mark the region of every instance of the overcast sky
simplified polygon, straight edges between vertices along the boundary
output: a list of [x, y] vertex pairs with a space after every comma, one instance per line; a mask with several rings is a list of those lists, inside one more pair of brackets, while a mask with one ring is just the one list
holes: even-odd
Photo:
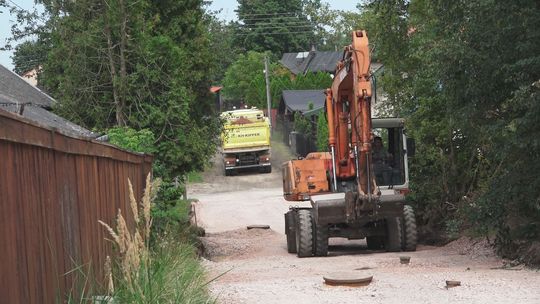
[[[237, 7], [237, 0], [214, 0], [208, 8], [212, 11], [222, 10], [218, 15], [221, 19], [228, 20], [233, 20], [237, 19], [234, 11]], [[6, 38], [10, 37], [10, 32], [11, 26], [15, 23], [16, 19], [15, 17], [10, 15], [8, 11], [1, 7], [0, 12], [0, 45], [4, 46]], [[330, 0], [324, 1], [323, 2], [329, 3], [332, 9], [351, 11], [356, 10], [356, 6], [359, 0]], [[8, 51], [0, 51], [0, 63], [8, 68], [13, 69], [12, 59], [11, 61], [12, 52]], [[32, 10], [34, 6], [34, 0], [7, 0], [8, 4], [12, 4], [14, 3], [26, 10]]]

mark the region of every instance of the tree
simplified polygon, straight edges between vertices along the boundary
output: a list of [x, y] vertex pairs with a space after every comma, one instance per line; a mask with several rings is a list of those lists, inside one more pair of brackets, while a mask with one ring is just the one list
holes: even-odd
[[155, 134], [157, 161], [162, 164], [164, 177], [171, 177], [201, 168], [216, 147], [219, 128], [218, 118], [212, 115], [212, 100], [208, 95], [211, 72], [216, 61], [211, 53], [209, 35], [202, 6], [204, 1], [184, 1], [164, 2], [117, 0], [112, 2], [96, 1], [58, 2], [54, 1], [43, 1], [50, 17], [49, 24], [50, 49], [40, 79], [42, 85], [58, 102], [55, 111], [75, 122], [96, 130], [103, 130], [115, 126], [129, 126], [136, 129], [149, 129]]
[[292, 52], [309, 49], [310, 44], [314, 43], [314, 31], [316, 24], [308, 19], [304, 11], [304, 1], [300, 0], [238, 0], [239, 5], [237, 11], [239, 22], [238, 26], [239, 28], [236, 40], [238, 45], [243, 45], [245, 49], [260, 52], [270, 51], [274, 55], [279, 56], [286, 52]]
[[323, 111], [319, 113], [317, 121], [317, 151], [325, 152], [329, 150], [328, 143], [328, 135], [329, 137], [328, 128], [328, 124], [326, 116], [326, 113]]
[[39, 41], [26, 41], [16, 46], [12, 59], [13, 59], [14, 69], [15, 73], [21, 75], [24, 73], [33, 69], [38, 69], [40, 65], [44, 63], [46, 59], [46, 55], [48, 51], [48, 47]]
[[[265, 87], [260, 85], [261, 81], [264, 85], [264, 60], [265, 54], [252, 51], [250, 51], [246, 54], [241, 54], [236, 61], [229, 66], [225, 73], [225, 76], [223, 82], [224, 87], [223, 91], [226, 98], [236, 100], [240, 100], [255, 106], [261, 106], [263, 103], [260, 96], [265, 96]], [[259, 85], [255, 85], [255, 83], [259, 83]]]
[[[240, 100], [249, 105], [261, 108], [266, 108], [266, 90], [264, 74], [264, 53], [249, 52], [245, 55], [240, 55], [237, 61], [230, 65], [225, 74], [223, 82], [224, 88], [224, 97], [230, 100]], [[272, 107], [276, 108], [279, 104], [283, 90], [319, 89], [323, 90], [331, 85], [332, 79], [328, 73], [321, 72], [313, 73], [308, 73], [304, 75], [293, 75], [286, 69], [279, 64], [274, 62], [269, 65], [270, 75], [270, 87], [272, 103]]]
[[540, 214], [538, 204], [540, 193], [534, 190], [539, 188], [540, 182], [534, 172], [540, 160], [537, 150], [538, 120], [533, 118], [538, 114], [538, 81], [540, 77], [540, 44], [531, 42], [539, 35], [540, 11], [536, 1], [522, 1], [515, 3], [481, 0], [457, 2], [415, 0], [417, 1], [371, 1], [364, 7], [374, 13], [374, 27], [370, 35], [375, 45], [377, 55], [386, 66], [382, 82], [396, 113], [408, 118], [408, 132], [417, 139], [417, 155], [411, 165], [413, 195], [409, 197], [420, 206], [420, 221], [433, 227], [451, 223], [462, 223], [484, 234], [497, 233], [496, 243], [501, 252], [513, 258], [516, 252], [526, 252], [528, 241], [540, 239], [538, 225]]
[[218, 19], [212, 15], [207, 16], [208, 28], [208, 32], [210, 43], [210, 48], [211, 52], [217, 60], [214, 65], [214, 69], [212, 71], [211, 82], [218, 84], [222, 82], [225, 76], [225, 72], [230, 65], [237, 60], [241, 52], [241, 47], [235, 43], [235, 35], [238, 30], [237, 26], [232, 22], [227, 23]]

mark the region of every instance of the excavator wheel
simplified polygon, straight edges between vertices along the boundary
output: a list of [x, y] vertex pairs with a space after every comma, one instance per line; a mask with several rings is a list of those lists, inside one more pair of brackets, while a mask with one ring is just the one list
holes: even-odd
[[417, 232], [416, 221], [415, 217], [414, 210], [409, 204], [404, 206], [403, 216], [401, 220], [402, 244], [402, 249], [405, 251], [415, 251], [417, 244]]
[[316, 256], [327, 256], [328, 254], [328, 243], [329, 239], [328, 230], [328, 225], [317, 225], [313, 219], [313, 254]]
[[401, 233], [401, 223], [400, 218], [394, 217], [396, 218], [390, 218], [386, 219], [386, 235], [384, 243], [386, 251], [393, 252], [397, 252], [401, 251], [402, 240]]
[[297, 211], [296, 226], [296, 248], [298, 257], [308, 257], [312, 256], [313, 252], [313, 237], [312, 218], [310, 210], [301, 209]]
[[380, 236], [370, 236], [366, 237], [367, 246], [369, 250], [381, 250], [385, 248], [384, 238]]
[[295, 220], [295, 216], [296, 216], [295, 212], [291, 210], [284, 214], [285, 220], [285, 229], [287, 244], [287, 251], [290, 253], [295, 253], [297, 252], [296, 245], [296, 241]]

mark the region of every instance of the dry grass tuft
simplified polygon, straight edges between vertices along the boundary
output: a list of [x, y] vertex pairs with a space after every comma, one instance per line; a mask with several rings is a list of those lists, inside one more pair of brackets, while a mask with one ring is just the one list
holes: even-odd
[[130, 206], [132, 210], [135, 221], [138, 224], [140, 222], [139, 213], [138, 211], [136, 199], [134, 194], [132, 184], [129, 178], [128, 179], [129, 192]]
[[[100, 220], [99, 223], [105, 227], [112, 238], [118, 249], [120, 270], [127, 286], [133, 286], [134, 280], [139, 277], [139, 271], [141, 267], [141, 261], [148, 259], [148, 241], [150, 233], [151, 223], [151, 218], [150, 211], [161, 181], [158, 179], [152, 182], [150, 174], [147, 175], [144, 194], [140, 204], [137, 203], [131, 182], [128, 178], [129, 194], [129, 202], [134, 218], [135, 226], [132, 234], [120, 209], [119, 208], [116, 220], [116, 231], [108, 224]], [[111, 269], [110, 258], [106, 262], [105, 269]], [[111, 275], [109, 282], [109, 291], [113, 288]], [[139, 212], [139, 205], [141, 206], [141, 212]]]
[[112, 294], [114, 291], [114, 285], [112, 271], [111, 259], [110, 256], [107, 255], [105, 263], [105, 267], [104, 269], [105, 273], [105, 277], [107, 281], [107, 290], [108, 294]]

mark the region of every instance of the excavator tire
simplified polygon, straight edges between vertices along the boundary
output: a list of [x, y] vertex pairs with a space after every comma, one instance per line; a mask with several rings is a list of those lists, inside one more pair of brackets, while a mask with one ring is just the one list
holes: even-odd
[[296, 226], [296, 244], [297, 256], [301, 258], [304, 257], [309, 257], [313, 255], [313, 229], [311, 211], [309, 210], [302, 209], [297, 211]]
[[367, 246], [369, 250], [381, 250], [385, 248], [384, 238], [380, 236], [367, 236], [366, 239]]
[[285, 229], [287, 244], [287, 249], [288, 253], [297, 253], [296, 244], [295, 219], [296, 214], [295, 213], [295, 212], [291, 210], [284, 214], [285, 220]]
[[313, 240], [314, 238], [313, 245], [313, 252], [314, 256], [327, 256], [328, 254], [328, 243], [329, 239], [328, 230], [328, 225], [317, 225], [314, 220], [313, 223], [313, 235], [314, 233]]
[[402, 240], [401, 235], [401, 223], [400, 218], [390, 218], [386, 219], [386, 235], [384, 244], [385, 246], [385, 250], [391, 252], [397, 252], [401, 251]]
[[417, 244], [417, 232], [416, 221], [415, 217], [414, 210], [409, 204], [404, 206], [403, 216], [401, 220], [402, 240], [402, 249], [405, 251], [415, 251]]

